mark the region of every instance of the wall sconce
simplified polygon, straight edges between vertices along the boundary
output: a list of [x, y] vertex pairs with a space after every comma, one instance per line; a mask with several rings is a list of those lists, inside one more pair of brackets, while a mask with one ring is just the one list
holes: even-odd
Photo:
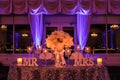
[[1, 25], [1, 30], [6, 31], [7, 30], [7, 26], [5, 25]]
[[22, 36], [23, 37], [27, 37], [29, 35], [27, 33], [23, 33]]
[[120, 29], [119, 28], [119, 26], [117, 25], [111, 25], [110, 28], [114, 30]]
[[93, 32], [92, 34], [91, 32], [91, 37], [97, 37], [99, 35], [97, 33]]

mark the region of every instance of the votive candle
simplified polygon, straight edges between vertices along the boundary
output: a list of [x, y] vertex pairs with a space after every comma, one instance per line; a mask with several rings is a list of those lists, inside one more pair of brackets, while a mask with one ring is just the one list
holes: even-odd
[[80, 50], [80, 46], [78, 44], [77, 46], [77, 50]]
[[97, 64], [98, 66], [102, 66], [102, 62], [103, 62], [102, 58], [97, 58]]
[[22, 58], [17, 58], [17, 65], [20, 66], [22, 65]]

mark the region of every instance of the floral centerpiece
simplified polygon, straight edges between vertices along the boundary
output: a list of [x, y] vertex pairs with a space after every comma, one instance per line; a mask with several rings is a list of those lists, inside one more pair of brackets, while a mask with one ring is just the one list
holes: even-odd
[[[48, 36], [46, 40], [46, 46], [51, 49], [55, 51], [54, 52], [56, 56], [57, 57], [59, 57], [56, 59], [60, 59], [58, 58], [60, 57], [61, 61], [56, 60], [59, 61], [57, 63], [63, 62], [62, 63], [58, 65], [65, 64], [65, 60], [63, 58], [63, 54], [64, 48], [71, 48], [69, 47], [73, 46], [73, 38], [67, 33], [63, 31], [55, 31], [50, 34], [52, 35], [48, 35]], [[58, 56], [58, 55], [59, 55], [59, 56]]]
[[63, 50], [64, 48], [68, 48], [72, 46], [73, 46], [73, 38], [67, 33], [63, 31], [55, 31], [50, 34], [52, 35], [48, 35], [47, 39], [46, 40], [46, 46], [51, 49], [53, 50], [57, 50], [55, 49], [59, 50]]

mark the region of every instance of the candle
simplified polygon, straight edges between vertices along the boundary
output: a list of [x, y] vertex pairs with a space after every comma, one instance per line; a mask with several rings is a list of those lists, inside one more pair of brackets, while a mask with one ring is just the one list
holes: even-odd
[[97, 64], [98, 66], [102, 66], [102, 58], [97, 58]]
[[67, 52], [69, 53], [70, 51], [68, 48]]
[[86, 53], [90, 53], [91, 51], [90, 47], [86, 47], [85, 50]]
[[78, 44], [77, 46], [77, 51], [79, 51], [80, 50], [80, 46]]
[[44, 49], [44, 53], [48, 52], [47, 51], [47, 49]]
[[38, 46], [38, 50], [42, 50], [42, 46]]
[[27, 47], [27, 52], [30, 54], [32, 51], [32, 47], [28, 46], [30, 47]]
[[22, 65], [22, 58], [17, 58], [17, 65], [20, 66]]
[[31, 50], [31, 47], [28, 47], [28, 50]]

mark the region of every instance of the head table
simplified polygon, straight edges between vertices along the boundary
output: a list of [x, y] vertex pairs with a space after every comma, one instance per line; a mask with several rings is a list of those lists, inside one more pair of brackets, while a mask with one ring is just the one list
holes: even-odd
[[10, 66], [9, 72], [8, 75], [8, 80], [110, 80], [108, 72], [106, 67], [104, 66], [90, 66], [92, 67], [88, 66], [67, 66], [61, 67], [57, 68], [59, 67], [49, 66], [44, 67], [38, 66], [39, 67], [31, 66]]

